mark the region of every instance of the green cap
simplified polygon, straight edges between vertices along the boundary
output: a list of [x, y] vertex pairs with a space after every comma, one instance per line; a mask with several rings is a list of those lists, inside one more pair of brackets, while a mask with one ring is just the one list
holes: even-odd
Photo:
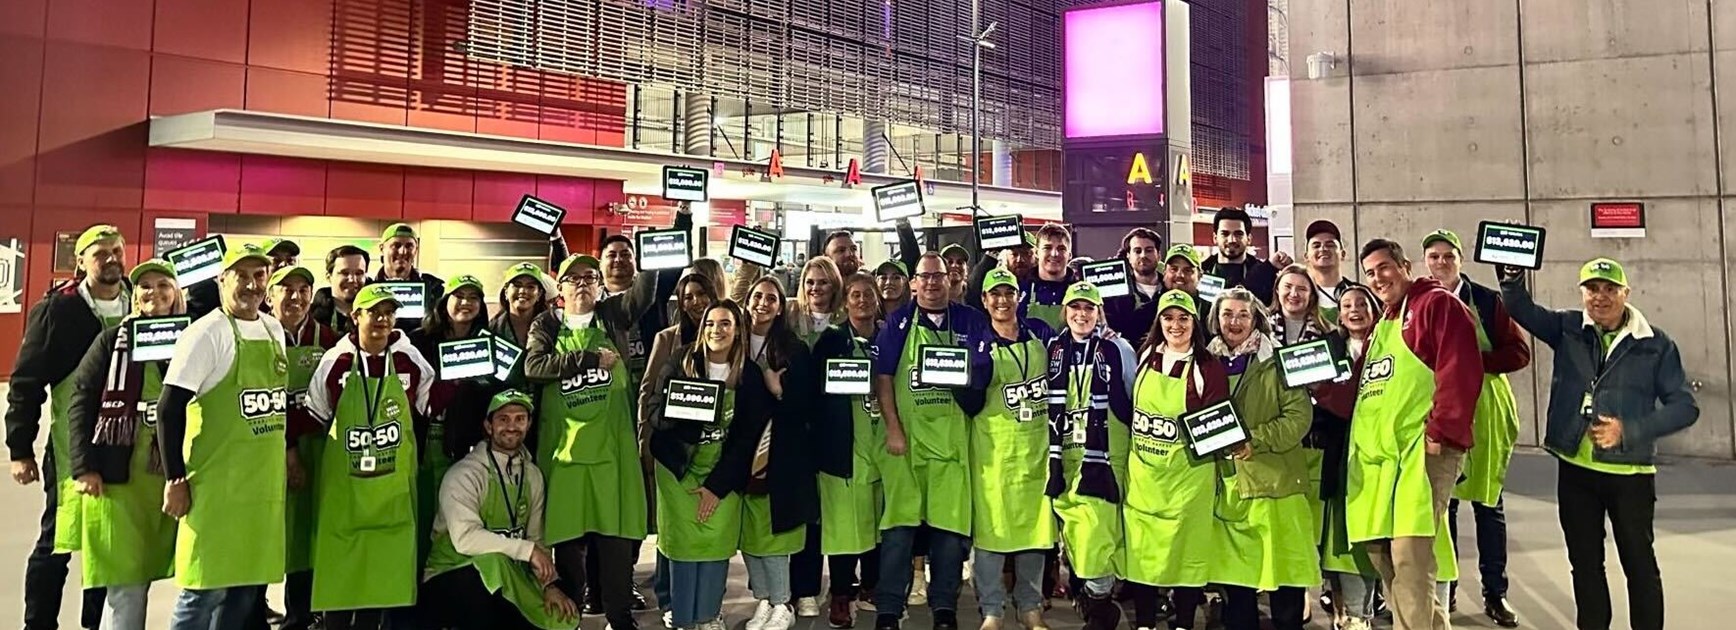
[[875, 269], [875, 274], [878, 275], [888, 270], [896, 271], [899, 274], [906, 277], [910, 276], [908, 269], [901, 261], [889, 259], [880, 263]]
[[1462, 243], [1460, 237], [1453, 231], [1444, 229], [1440, 229], [1432, 232], [1425, 236], [1422, 242], [1422, 248], [1426, 249], [1436, 242], [1444, 242], [1448, 243], [1456, 250], [1462, 250]]
[[377, 305], [387, 302], [399, 304], [397, 298], [387, 286], [382, 284], [369, 284], [359, 290], [353, 304], [354, 310], [370, 310]]
[[566, 277], [571, 269], [576, 266], [583, 266], [600, 271], [601, 267], [598, 259], [592, 256], [584, 254], [573, 254], [566, 259], [559, 265], [557, 273], [557, 279]]
[[1198, 250], [1189, 244], [1183, 243], [1178, 243], [1169, 248], [1164, 259], [1166, 263], [1178, 257], [1184, 258], [1197, 267], [1201, 265], [1203, 259]]
[[271, 265], [271, 259], [259, 245], [250, 243], [242, 243], [228, 247], [222, 260], [222, 268], [227, 271], [245, 260], [255, 260], [267, 266]]
[[473, 275], [465, 274], [450, 279], [445, 282], [445, 290], [444, 295], [450, 296], [458, 290], [465, 287], [470, 287], [475, 289], [481, 294], [484, 290], [483, 285], [480, 279]]
[[390, 224], [383, 231], [380, 238], [381, 243], [399, 237], [407, 237], [415, 239], [418, 237], [413, 227], [406, 223], [399, 223]]
[[270, 278], [270, 286], [277, 286], [283, 284], [291, 277], [297, 277], [301, 278], [310, 285], [315, 284], [315, 277], [312, 271], [305, 267], [297, 265], [286, 267], [279, 269], [272, 274]]
[[515, 389], [507, 389], [493, 396], [488, 405], [487, 414], [491, 415], [503, 408], [510, 405], [521, 405], [528, 411], [535, 409], [531, 395]]
[[1006, 269], [997, 267], [992, 269], [985, 275], [982, 286], [982, 292], [987, 293], [998, 287], [1004, 286], [1011, 287], [1017, 290], [1020, 286], [1016, 275]]
[[290, 256], [299, 256], [301, 252], [299, 245], [295, 241], [285, 238], [273, 238], [265, 241], [260, 247], [269, 255], [276, 253], [280, 249], [285, 250]]
[[1023, 243], [1022, 247], [1029, 247], [1033, 248], [1037, 246], [1038, 242], [1035, 232], [1027, 230], [1022, 232], [1023, 238]]
[[1062, 300], [1062, 304], [1070, 304], [1076, 301], [1083, 300], [1097, 306], [1103, 306], [1103, 299], [1098, 288], [1092, 283], [1081, 281], [1075, 283], [1068, 288]]
[[165, 260], [153, 258], [140, 263], [131, 270], [128, 277], [130, 282], [136, 285], [144, 274], [152, 272], [160, 273], [172, 279], [176, 279], [177, 275], [172, 265]]
[[1159, 314], [1171, 308], [1179, 308], [1195, 317], [1199, 316], [1197, 303], [1194, 295], [1178, 290], [1170, 290], [1161, 295], [1158, 299]]
[[99, 224], [88, 228], [80, 234], [75, 243], [75, 254], [82, 255], [87, 248], [101, 241], [121, 237], [121, 232], [119, 228], [113, 225]]
[[969, 259], [969, 251], [964, 247], [956, 243], [951, 243], [942, 248], [939, 253], [943, 259], [955, 256]]
[[521, 277], [526, 277], [540, 281], [542, 277], [542, 271], [538, 266], [532, 263], [519, 263], [508, 268], [503, 275], [502, 286], [509, 286], [515, 280]]
[[1597, 258], [1582, 266], [1579, 275], [1581, 285], [1594, 280], [1600, 280], [1607, 281], [1621, 287], [1629, 287], [1624, 268], [1620, 263], [1608, 258]]

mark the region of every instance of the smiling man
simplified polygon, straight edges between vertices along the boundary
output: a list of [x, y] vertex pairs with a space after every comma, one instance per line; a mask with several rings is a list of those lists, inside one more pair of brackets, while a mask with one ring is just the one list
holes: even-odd
[[1473, 415], [1483, 381], [1482, 358], [1476, 342], [1476, 326], [1466, 308], [1434, 278], [1412, 279], [1410, 262], [1397, 242], [1377, 238], [1363, 247], [1360, 259], [1366, 283], [1387, 307], [1370, 340], [1351, 433], [1347, 473], [1346, 521], [1349, 542], [1362, 543], [1385, 585], [1397, 630], [1441, 630], [1449, 627], [1444, 602], [1436, 601], [1437, 564], [1433, 552], [1434, 541], [1466, 451], [1472, 447]]
[[351, 307], [358, 292], [369, 281], [367, 271], [370, 261], [370, 256], [367, 251], [352, 245], [343, 245], [331, 250], [325, 257], [325, 269], [328, 286], [317, 290], [313, 295], [309, 315], [341, 336], [354, 331], [354, 324], [350, 317]]

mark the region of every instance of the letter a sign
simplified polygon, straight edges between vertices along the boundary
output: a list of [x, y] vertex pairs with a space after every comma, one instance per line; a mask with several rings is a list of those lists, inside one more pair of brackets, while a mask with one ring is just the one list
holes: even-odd
[[849, 162], [846, 174], [843, 183], [843, 188], [851, 188], [862, 183], [859, 161], [853, 157]]
[[1153, 184], [1154, 182], [1148, 163], [1142, 152], [1136, 152], [1133, 159], [1127, 178], [1127, 184]]

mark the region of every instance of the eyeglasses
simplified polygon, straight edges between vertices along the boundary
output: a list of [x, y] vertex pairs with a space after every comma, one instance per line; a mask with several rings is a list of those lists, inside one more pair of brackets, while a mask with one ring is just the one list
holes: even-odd
[[949, 280], [949, 275], [945, 272], [924, 272], [915, 274], [917, 280], [925, 282], [943, 282]]
[[563, 278], [562, 283], [570, 284], [581, 287], [585, 287], [594, 286], [598, 284], [600, 280], [598, 276], [592, 275]]

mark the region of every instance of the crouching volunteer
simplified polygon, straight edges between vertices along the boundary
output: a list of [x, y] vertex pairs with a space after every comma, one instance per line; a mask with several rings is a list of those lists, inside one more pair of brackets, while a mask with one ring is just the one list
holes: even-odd
[[[914, 275], [917, 284], [915, 301], [890, 315], [875, 342], [875, 394], [886, 422], [886, 452], [881, 467], [885, 506], [882, 521], [882, 574], [878, 586], [876, 627], [880, 630], [898, 630], [907, 602], [911, 574], [902, 569], [911, 564], [917, 531], [925, 524], [931, 527], [929, 555], [933, 574], [926, 600], [934, 612], [934, 630], [957, 630], [957, 603], [972, 522], [969, 427], [966, 419], [977, 414], [983, 403], [983, 390], [939, 381], [922, 382], [919, 367], [924, 346], [950, 347], [968, 351], [969, 341], [981, 338], [988, 324], [979, 310], [950, 302], [947, 270], [941, 256], [931, 252], [921, 256]], [[964, 376], [986, 373], [989, 367], [973, 359]]]
[[[1067, 331], [1048, 344], [1046, 355], [1047, 414], [1049, 418], [1048, 495], [1055, 498], [1055, 510], [1062, 519], [1062, 535], [1072, 569], [1085, 583], [1081, 608], [1087, 630], [1112, 630], [1119, 625], [1122, 610], [1110, 597], [1110, 589], [1123, 569], [1129, 550], [1124, 547], [1119, 508], [1126, 493], [1127, 456], [1132, 420], [1133, 350], [1124, 339], [1103, 337], [1103, 300], [1095, 285], [1080, 281], [1069, 287], [1061, 300]], [[1146, 550], [1141, 553], [1165, 553], [1161, 550]]]
[[385, 628], [387, 613], [414, 604], [419, 575], [416, 503], [419, 431], [426, 415], [433, 372], [403, 332], [395, 329], [399, 304], [386, 285], [368, 285], [358, 292], [351, 315], [357, 329], [325, 354], [309, 386], [309, 413], [329, 426], [328, 439], [319, 463], [314, 553], [313, 610], [325, 612], [325, 628], [336, 630]]
[[1310, 473], [1301, 442], [1312, 424], [1312, 409], [1306, 389], [1285, 387], [1276, 357], [1277, 342], [1272, 338], [1269, 317], [1252, 292], [1238, 286], [1225, 292], [1216, 302], [1210, 326], [1217, 334], [1207, 349], [1224, 364], [1229, 380], [1233, 405], [1251, 439], [1229, 451], [1234, 473], [1227, 475], [1216, 511], [1219, 534], [1213, 542], [1221, 559], [1212, 569], [1212, 582], [1225, 585], [1224, 623], [1229, 630], [1259, 630], [1258, 591], [1269, 591], [1273, 626], [1279, 630], [1302, 630], [1306, 605], [1306, 588], [1318, 584], [1321, 578], [1312, 503], [1308, 495]]
[[[646, 421], [653, 430], [650, 447], [655, 460], [658, 549], [668, 560], [671, 602], [667, 604], [674, 629], [724, 630], [721, 611], [730, 560], [740, 548], [743, 522], [742, 490], [746, 487], [759, 442], [769, 422], [770, 400], [762, 370], [748, 358], [747, 320], [735, 303], [727, 300], [708, 309], [702, 321], [698, 340], [652, 377], [665, 394], [646, 405]], [[722, 383], [722, 396], [716, 402], [717, 415], [709, 421], [668, 417], [668, 382], [674, 378]]]
[[76, 488], [86, 497], [80, 502], [83, 587], [108, 589], [100, 626], [117, 630], [143, 630], [150, 583], [173, 574], [175, 521], [160, 510], [165, 480], [158, 455], [156, 405], [161, 392], [165, 361], [135, 361], [131, 353], [135, 343], [130, 324], [134, 317], [164, 317], [185, 313], [185, 305], [172, 267], [162, 260], [148, 260], [131, 270], [133, 316], [99, 334], [72, 376], [76, 385], [69, 405], [70, 465]]
[[[825, 394], [821, 397], [821, 413], [813, 432], [820, 505], [821, 552], [827, 556], [831, 583], [828, 622], [833, 629], [853, 628], [855, 624], [855, 601], [870, 596], [879, 576], [879, 521], [883, 505], [878, 462], [885, 447], [880, 407], [872, 394]], [[824, 331], [813, 349], [817, 362], [822, 368], [831, 359], [872, 361], [870, 341], [878, 335], [881, 312], [875, 277], [860, 272], [844, 280], [844, 303], [848, 321]]]
[[[1158, 310], [1139, 353], [1140, 364], [1134, 380], [1132, 438], [1127, 467], [1127, 497], [1121, 508], [1128, 549], [1146, 551], [1127, 555], [1122, 574], [1134, 592], [1136, 628], [1155, 628], [1158, 605], [1156, 587], [1171, 588], [1176, 612], [1168, 627], [1179, 629], [1193, 628], [1197, 610], [1205, 601], [1203, 588], [1211, 579], [1210, 569], [1217, 560], [1212, 542], [1215, 532], [1214, 510], [1218, 494], [1218, 471], [1214, 462], [1193, 457], [1180, 417], [1229, 398], [1229, 384], [1223, 365], [1208, 353], [1206, 328], [1194, 295], [1171, 289], [1153, 301]], [[1111, 520], [1113, 512], [1100, 516]]]
[[525, 446], [533, 418], [531, 396], [516, 390], [506, 390], [490, 398], [482, 426], [486, 438], [451, 467], [440, 486], [439, 505], [433, 528], [433, 544], [424, 573], [423, 599], [444, 624], [456, 630], [561, 630], [575, 628], [579, 619], [576, 604], [555, 585], [556, 571], [551, 550], [543, 544], [544, 480]]
[[1047, 494], [1049, 437], [1046, 402], [1047, 346], [1055, 337], [1054, 330], [1042, 320], [1021, 318], [1019, 281], [1009, 270], [993, 269], [984, 278], [982, 302], [988, 311], [992, 334], [976, 339], [974, 351], [992, 366], [988, 374], [977, 377], [988, 385], [983, 407], [970, 424], [971, 459], [976, 463], [972, 484], [974, 563], [974, 583], [984, 619], [982, 630], [999, 630], [1008, 595], [1002, 577], [1006, 563], [1014, 563], [1013, 604], [1026, 630], [1044, 629], [1042, 583], [1047, 551], [1056, 545], [1056, 528], [1051, 501]]
[[285, 555], [286, 438], [285, 424], [287, 361], [282, 343], [284, 332], [276, 319], [259, 312], [269, 280], [269, 259], [261, 248], [248, 244], [234, 246], [225, 254], [218, 282], [222, 307], [196, 321], [178, 338], [158, 405], [158, 438], [165, 477], [163, 512], [181, 519], [177, 532], [175, 554], [175, 582], [182, 590], [169, 626], [172, 630], [203, 630], [238, 627], [259, 604], [258, 587], [283, 580]]

